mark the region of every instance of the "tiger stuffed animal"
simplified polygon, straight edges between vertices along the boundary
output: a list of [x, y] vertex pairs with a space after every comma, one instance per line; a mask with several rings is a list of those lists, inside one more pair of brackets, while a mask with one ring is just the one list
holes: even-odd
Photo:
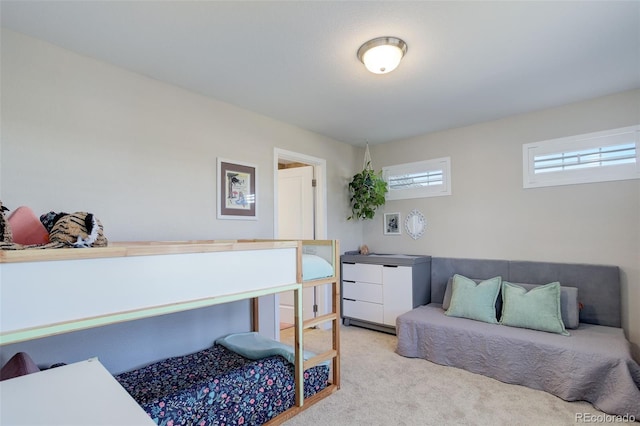
[[105, 236], [103, 227], [101, 223], [93, 214], [85, 212], [76, 212], [71, 214], [50, 212], [41, 216], [40, 219], [49, 232], [49, 243], [45, 244], [29, 245], [22, 245], [13, 242], [10, 226], [5, 214], [8, 209], [2, 205], [0, 200], [0, 234], [3, 238], [0, 242], [0, 249], [7, 250], [38, 249], [63, 248], [104, 247], [108, 245], [108, 240]]
[[42, 223], [49, 232], [49, 237], [50, 243], [43, 248], [70, 247], [80, 248], [87, 247], [104, 247], [108, 245], [108, 241], [104, 234], [103, 227], [100, 221], [91, 213], [84, 212], [66, 213], [58, 213], [50, 212], [40, 217]]
[[10, 244], [13, 243], [13, 239], [11, 229], [8, 222], [4, 212], [10, 210], [4, 206], [0, 200], [0, 243], [6, 243]]

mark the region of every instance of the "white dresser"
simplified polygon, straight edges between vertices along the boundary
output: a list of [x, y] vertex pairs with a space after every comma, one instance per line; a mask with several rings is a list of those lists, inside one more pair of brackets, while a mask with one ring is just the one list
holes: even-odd
[[347, 253], [341, 257], [342, 297], [342, 318], [345, 325], [357, 325], [382, 331], [395, 333], [395, 323], [397, 316], [419, 306], [429, 302], [430, 294], [430, 256], [422, 256], [386, 254], [375, 254], [363, 255]]

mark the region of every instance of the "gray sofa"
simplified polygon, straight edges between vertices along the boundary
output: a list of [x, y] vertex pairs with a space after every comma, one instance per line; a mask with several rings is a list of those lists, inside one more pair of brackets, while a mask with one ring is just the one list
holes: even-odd
[[[605, 413], [640, 419], [640, 367], [631, 356], [629, 344], [621, 327], [620, 304], [621, 300], [619, 268], [614, 266], [519, 261], [443, 258], [433, 257], [431, 265], [431, 303], [414, 309], [398, 317], [396, 327], [398, 340], [397, 353], [407, 357], [419, 357], [438, 364], [460, 368], [508, 383], [522, 385], [548, 392], [568, 401], [586, 400]], [[488, 323], [445, 315], [442, 305], [447, 283], [455, 273], [474, 279], [486, 279], [501, 275], [503, 280], [516, 283], [544, 284], [558, 280], [562, 286], [578, 287], [578, 299], [582, 306], [579, 315], [580, 323], [577, 329], [569, 330], [570, 336]]]

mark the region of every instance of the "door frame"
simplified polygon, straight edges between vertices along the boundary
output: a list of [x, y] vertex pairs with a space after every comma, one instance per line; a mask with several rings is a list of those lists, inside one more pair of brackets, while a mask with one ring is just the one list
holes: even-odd
[[[314, 172], [313, 174], [316, 181], [315, 194], [314, 225], [314, 234], [316, 239], [327, 239], [327, 222], [328, 218], [327, 207], [326, 160], [319, 158], [275, 147], [274, 150], [274, 161], [273, 168], [274, 172], [273, 183], [274, 190], [273, 194], [274, 218], [273, 238], [277, 238], [278, 234], [278, 165], [280, 160], [285, 160], [307, 164], [313, 167]], [[326, 313], [331, 296], [328, 290], [323, 292], [318, 290], [316, 293], [316, 302], [318, 306], [318, 314]], [[280, 310], [279, 295], [275, 294], [275, 322], [276, 340], [280, 339]]]

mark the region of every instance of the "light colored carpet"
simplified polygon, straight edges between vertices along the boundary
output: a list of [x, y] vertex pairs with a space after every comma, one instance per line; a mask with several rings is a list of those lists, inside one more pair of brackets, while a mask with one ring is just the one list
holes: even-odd
[[[353, 326], [349, 327], [341, 326], [341, 389], [286, 422], [286, 426], [399, 425], [572, 425], [587, 423], [577, 418], [590, 416], [591, 422], [616, 424], [611, 417], [603, 418], [604, 414], [586, 402], [567, 402], [550, 394], [521, 386], [506, 384], [493, 379], [452, 367], [441, 366], [422, 359], [410, 359], [395, 354], [396, 336]], [[320, 352], [330, 348], [330, 331], [308, 330], [305, 334], [305, 349]], [[286, 341], [293, 336], [284, 331], [280, 340]]]

